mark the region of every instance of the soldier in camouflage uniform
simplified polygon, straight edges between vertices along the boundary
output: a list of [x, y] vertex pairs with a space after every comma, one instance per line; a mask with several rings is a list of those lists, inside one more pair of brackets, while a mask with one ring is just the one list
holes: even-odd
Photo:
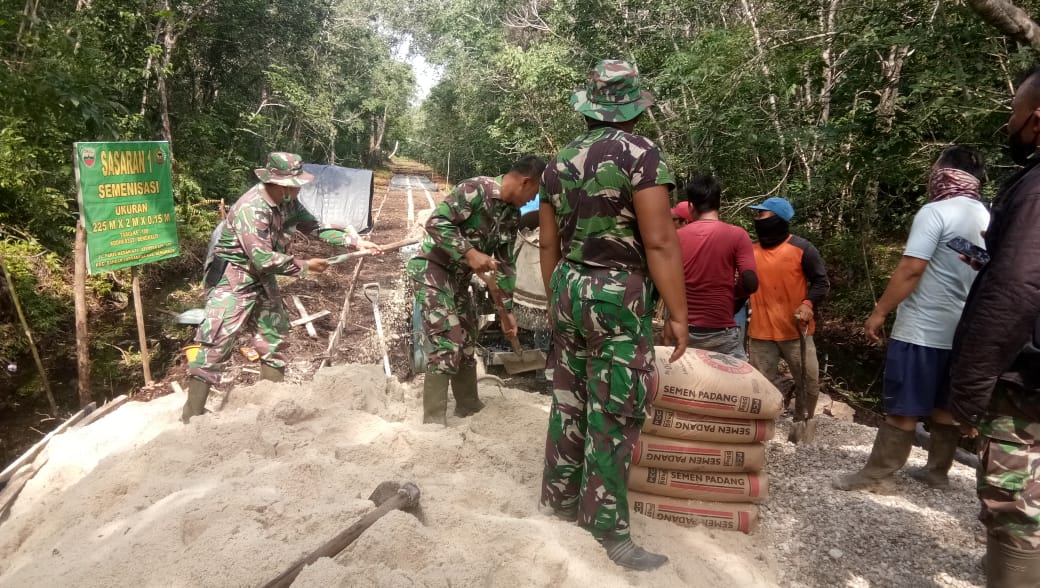
[[477, 177], [466, 180], [457, 185], [435, 209], [426, 224], [426, 233], [420, 253], [407, 264], [407, 273], [415, 283], [416, 299], [422, 313], [424, 334], [430, 346], [423, 391], [424, 411], [423, 422], [446, 424], [447, 394], [449, 383], [456, 400], [454, 415], [461, 417], [470, 416], [485, 407], [478, 397], [475, 350], [478, 326], [468, 284], [474, 273], [494, 272], [494, 279], [488, 277], [489, 286], [501, 292], [506, 314], [500, 317], [506, 336], [516, 334], [516, 322], [511, 312], [515, 275], [512, 254], [520, 208], [536, 196], [545, 162], [535, 156], [525, 156], [518, 160], [505, 175], [497, 177]]
[[1040, 141], [1040, 68], [1030, 71], [1016, 90], [1007, 127], [1011, 158], [1025, 168], [1010, 178], [992, 204], [992, 217], [984, 237], [991, 260], [981, 268], [968, 297], [956, 331], [950, 362], [950, 410], [967, 435], [980, 435], [977, 486], [981, 507], [980, 518], [987, 530], [986, 574], [988, 587], [1019, 588], [1040, 586], [1040, 284], [1040, 195], [1040, 158], [1033, 156]]
[[[182, 412], [183, 422], [203, 413], [210, 386], [220, 383], [223, 366], [230, 357], [238, 332], [250, 322], [257, 329], [253, 344], [260, 355], [262, 378], [280, 382], [284, 375], [285, 357], [280, 351], [284, 335], [289, 330], [289, 320], [279, 293], [276, 275], [303, 276], [310, 272], [322, 273], [327, 267], [326, 259], [304, 259], [287, 254], [293, 227], [302, 232], [311, 232], [319, 228], [319, 222], [295, 199], [301, 186], [313, 180], [313, 175], [303, 171], [299, 155], [275, 151], [269, 155], [266, 167], [254, 171], [261, 181], [240, 197], [230, 210], [215, 247], [206, 261], [205, 270], [208, 293], [204, 319], [198, 329], [195, 341], [201, 344], [200, 351], [189, 365], [190, 378], [188, 396]], [[353, 228], [323, 227], [318, 234], [322, 239], [335, 245], [351, 245], [378, 254], [378, 246], [361, 239]]]
[[656, 145], [647, 138], [632, 134], [637, 119], [652, 102], [634, 67], [623, 61], [602, 61], [590, 73], [586, 89], [576, 92], [570, 100], [576, 111], [584, 115], [589, 129], [566, 146], [546, 168], [540, 200], [540, 264], [550, 301], [550, 318], [553, 331], [553, 400], [547, 435], [541, 502], [562, 518], [575, 521], [598, 539], [614, 562], [631, 569], [650, 570], [666, 563], [667, 557], [645, 551], [630, 539], [627, 482], [632, 453], [644, 419], [647, 388], [652, 382], [654, 354], [652, 324], [654, 285], [661, 294], [670, 316], [665, 325], [666, 340], [676, 342], [672, 362], [685, 352], [687, 315], [681, 249], [671, 220], [669, 192], [675, 182]]

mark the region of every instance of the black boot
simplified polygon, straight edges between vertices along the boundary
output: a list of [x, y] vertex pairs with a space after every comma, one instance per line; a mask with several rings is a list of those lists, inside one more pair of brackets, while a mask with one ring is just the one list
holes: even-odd
[[451, 377], [451, 387], [456, 403], [454, 415], [461, 418], [470, 416], [480, 411], [486, 406], [479, 400], [477, 380], [477, 372], [475, 360], [470, 357], [468, 362], [464, 357], [457, 373]]
[[183, 423], [187, 424], [191, 417], [204, 414], [205, 410], [205, 405], [208, 395], [210, 387], [209, 383], [197, 377], [190, 377], [187, 394], [187, 398], [182, 410], [182, 415], [181, 419]]
[[623, 567], [639, 571], [649, 571], [657, 568], [668, 562], [668, 557], [664, 555], [651, 553], [639, 546], [629, 539], [619, 541], [613, 540], [603, 540], [602, 544], [611, 560]]
[[423, 406], [424, 412], [423, 423], [438, 423], [446, 426], [447, 393], [451, 377], [447, 374], [429, 372], [425, 374], [423, 393]]
[[1001, 541], [990, 535], [987, 540], [987, 550], [985, 558], [985, 568], [987, 580], [986, 588], [1034, 588], [1040, 584], [1040, 550], [1026, 551]]
[[278, 368], [261, 362], [260, 367], [260, 379], [276, 382], [283, 382], [284, 378], [285, 366]]
[[931, 443], [926, 466], [909, 472], [911, 476], [935, 489], [946, 489], [949, 485], [948, 473], [952, 465], [961, 435], [959, 429], [954, 425], [933, 423], [931, 429]]
[[835, 488], [841, 490], [877, 489], [905, 464], [909, 456], [914, 435], [914, 431], [905, 431], [883, 421], [878, 430], [871, 453], [865, 466], [859, 471], [839, 477], [831, 484]]

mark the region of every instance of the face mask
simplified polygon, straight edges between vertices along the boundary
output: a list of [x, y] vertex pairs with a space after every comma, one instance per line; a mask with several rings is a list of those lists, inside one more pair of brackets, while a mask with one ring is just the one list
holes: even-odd
[[1013, 133], [1009, 131], [1007, 141], [1007, 149], [1009, 157], [1018, 165], [1023, 166], [1027, 164], [1030, 157], [1036, 149], [1035, 145], [1025, 142], [1020, 135], [1021, 131], [1031, 121], [1033, 114], [1019, 128], [1019, 129]]
[[755, 232], [763, 248], [769, 249], [777, 246], [785, 241], [789, 233], [789, 223], [778, 216], [773, 216], [763, 219], [758, 219], [754, 221]]

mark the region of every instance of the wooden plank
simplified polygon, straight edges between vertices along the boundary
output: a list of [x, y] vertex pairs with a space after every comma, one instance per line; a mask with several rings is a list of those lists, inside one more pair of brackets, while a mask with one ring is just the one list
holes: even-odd
[[149, 353], [145, 329], [143, 305], [140, 290], [138, 265], [131, 268], [132, 282], [132, 290], [137, 326], [143, 373], [146, 387], [152, 385], [153, 381], [151, 375]]
[[47, 445], [52, 438], [66, 431], [95, 409], [95, 405], [92, 401], [92, 403], [80, 410], [34, 445], [24, 454], [12, 463], [0, 473], [0, 482], [4, 482], [10, 479], [18, 469], [32, 461]]
[[8, 511], [10, 507], [19, 495], [25, 485], [47, 461], [43, 460], [39, 463], [26, 464], [15, 473], [7, 484], [0, 491], [0, 523], [6, 520]]
[[323, 310], [313, 315], [309, 315], [307, 318], [298, 319], [290, 323], [291, 327], [299, 326], [316, 320], [331, 314], [329, 310]]
[[77, 426], [79, 429], [85, 427], [96, 421], [115, 410], [117, 408], [129, 400], [128, 395], [119, 395], [85, 417]]
[[301, 316], [304, 321], [305, 327], [309, 336], [313, 338], [317, 338], [317, 333], [315, 327], [309, 321], [310, 316], [297, 295], [292, 295], [292, 299]]
[[340, 337], [347, 318], [350, 312], [350, 300], [360, 271], [365, 258], [360, 258], [356, 264], [350, 280], [350, 285], [346, 294], [337, 325], [329, 338], [329, 344], [326, 350], [325, 356], [319, 365], [319, 369], [323, 368], [331, 364], [331, 358]]

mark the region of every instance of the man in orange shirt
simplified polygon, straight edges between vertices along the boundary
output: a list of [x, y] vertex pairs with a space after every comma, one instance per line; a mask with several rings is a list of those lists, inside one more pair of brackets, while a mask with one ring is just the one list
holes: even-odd
[[[758, 290], [751, 295], [750, 346], [750, 363], [774, 383], [779, 382], [778, 362], [782, 358], [786, 361], [795, 380], [796, 389], [804, 385], [808, 417], [813, 416], [819, 393], [819, 368], [813, 336], [815, 330], [814, 309], [829, 292], [829, 283], [823, 261], [817, 249], [804, 238], [789, 234], [789, 222], [796, 212], [785, 198], [773, 197], [751, 208], [756, 211], [755, 228], [758, 240], [753, 247], [759, 282]], [[801, 378], [803, 363], [799, 336], [805, 333], [805, 382]]]

